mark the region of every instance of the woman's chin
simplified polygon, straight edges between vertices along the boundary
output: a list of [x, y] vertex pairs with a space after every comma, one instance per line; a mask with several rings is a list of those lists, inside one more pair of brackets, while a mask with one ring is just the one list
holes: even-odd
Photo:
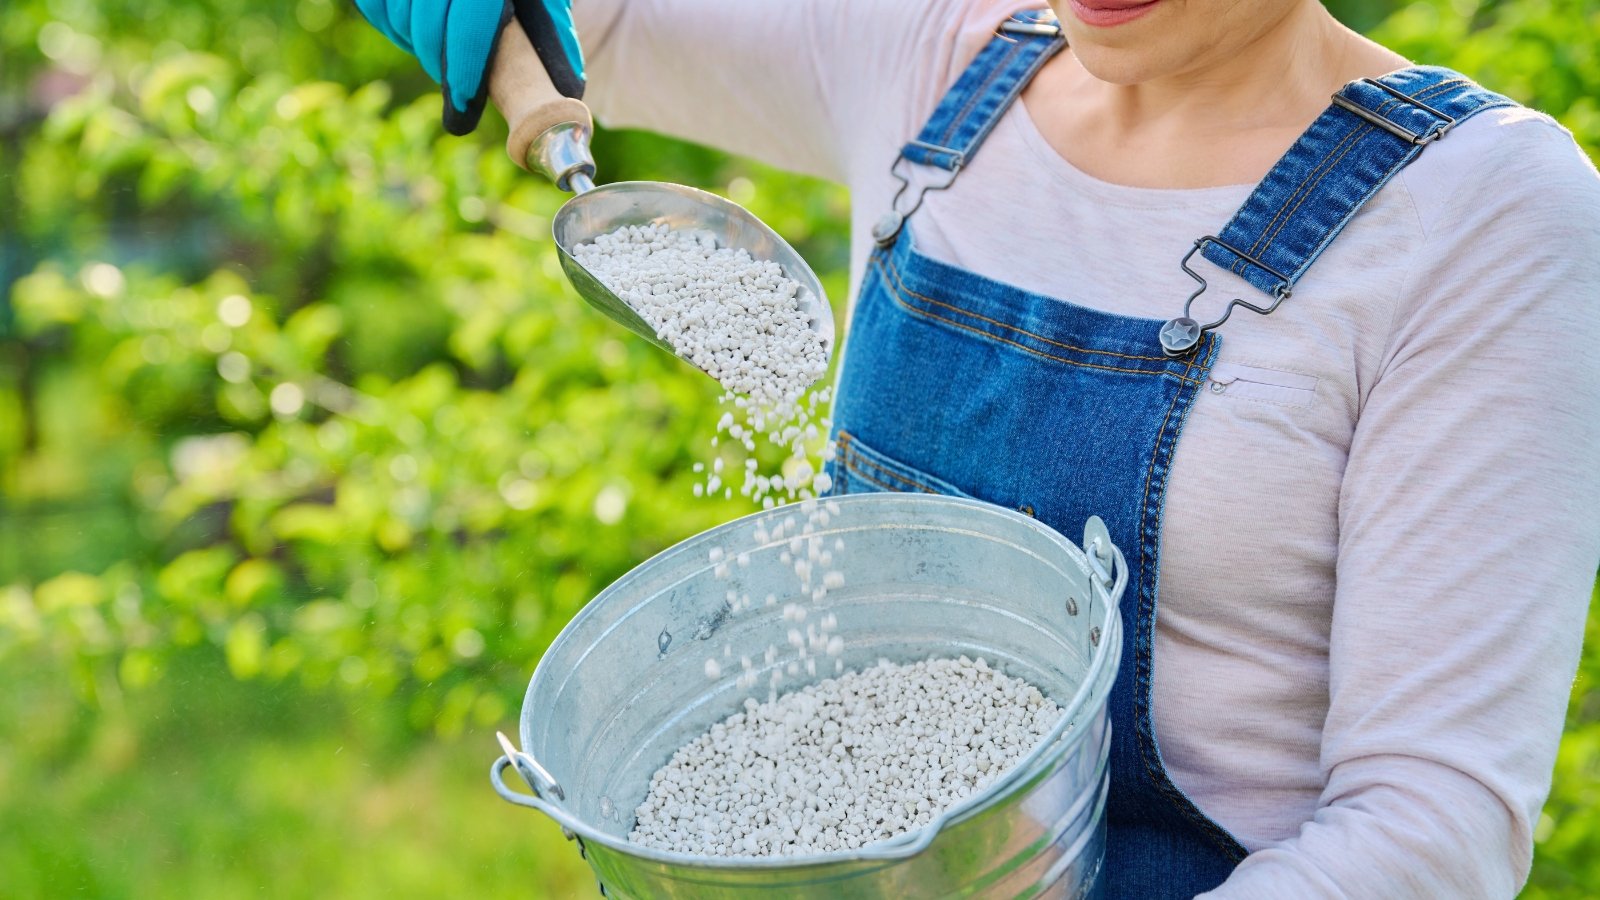
[[1172, 73], [1180, 68], [1171, 55], [1161, 52], [1162, 48], [1147, 45], [1111, 46], [1090, 41], [1074, 41], [1069, 34], [1069, 45], [1074, 56], [1084, 70], [1098, 80], [1112, 84], [1129, 85], [1144, 83]]

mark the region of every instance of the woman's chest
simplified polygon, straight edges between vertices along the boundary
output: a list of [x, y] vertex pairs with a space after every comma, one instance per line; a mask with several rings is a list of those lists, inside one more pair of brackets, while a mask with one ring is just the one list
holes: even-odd
[[[1186, 311], [1185, 301], [1201, 285], [1179, 265], [1200, 237], [1219, 234], [1251, 191], [1248, 185], [1183, 191], [1142, 189], [1101, 182], [1073, 169], [1021, 124], [1014, 109], [948, 190], [929, 191], [911, 220], [919, 250], [925, 255], [1021, 290], [1098, 310], [1163, 322]], [[1347, 446], [1365, 394], [1375, 379], [1398, 303], [1422, 239], [1410, 199], [1397, 182], [1381, 190], [1331, 243], [1295, 286], [1292, 295], [1267, 316], [1228, 304], [1237, 299], [1265, 307], [1273, 298], [1196, 254], [1189, 265], [1207, 284], [1186, 312], [1204, 324], [1229, 314], [1216, 331], [1223, 341], [1216, 368], [1195, 414], [1232, 438], [1249, 436], [1258, 453], [1287, 449], [1310, 440]], [[870, 224], [886, 207], [891, 178], [857, 192], [856, 219]]]
[[[1162, 526], [1163, 608], [1174, 612], [1209, 602], [1217, 584], [1232, 584], [1231, 615], [1256, 616], [1266, 604], [1324, 604], [1330, 600], [1338, 537], [1338, 501], [1344, 466], [1364, 398], [1374, 383], [1399, 298], [1420, 242], [1410, 201], [1398, 184], [1381, 192], [1326, 249], [1289, 298], [1268, 316], [1236, 308], [1218, 330], [1222, 346], [1187, 415], [1175, 449]], [[1197, 285], [1178, 265], [1198, 237], [1217, 234], [1250, 192], [1246, 187], [1180, 191], [1143, 190], [1102, 183], [1047, 157], [1004, 124], [950, 190], [931, 193], [911, 221], [919, 249], [928, 256], [1027, 291], [1102, 311], [1150, 319], [1152, 329], [1179, 313]], [[1218, 318], [1236, 297], [1263, 306], [1270, 299], [1240, 279], [1197, 258], [1190, 264], [1209, 282], [1189, 313], [1204, 323]], [[874, 193], [858, 191], [857, 217], [870, 220], [878, 210], [858, 205]]]

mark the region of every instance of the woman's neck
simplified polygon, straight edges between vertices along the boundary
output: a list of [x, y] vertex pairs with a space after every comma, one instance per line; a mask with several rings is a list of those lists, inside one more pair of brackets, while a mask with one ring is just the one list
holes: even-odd
[[[1332, 90], [1349, 79], [1343, 76], [1364, 40], [1336, 21], [1320, 3], [1310, 0], [1290, 6], [1280, 18], [1243, 46], [1209, 48], [1174, 71], [1133, 83], [1116, 83], [1096, 77], [1075, 60], [1077, 89], [1103, 127], [1133, 137], [1150, 128], [1175, 129], [1190, 132], [1262, 128], [1300, 119], [1309, 107], [1320, 111]], [[1121, 82], [1118, 72], [1109, 75]]]
[[1041, 134], [1069, 163], [1101, 180], [1138, 187], [1196, 188], [1256, 182], [1329, 102], [1330, 94], [1349, 80], [1382, 74], [1407, 65], [1401, 57], [1347, 29], [1314, 0], [1296, 4], [1247, 43], [1198, 53], [1191, 61], [1157, 77], [1138, 78], [1138, 70], [1116, 71], [1121, 59], [1097, 55], [1090, 61], [1108, 70], [1103, 78], [1091, 73], [1069, 48], [1042, 69], [1024, 95], [1024, 105]]

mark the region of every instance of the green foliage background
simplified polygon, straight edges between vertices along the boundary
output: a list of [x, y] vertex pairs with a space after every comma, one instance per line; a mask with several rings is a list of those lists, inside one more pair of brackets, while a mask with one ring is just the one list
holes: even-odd
[[[564, 285], [546, 235], [563, 194], [511, 167], [498, 149], [497, 120], [465, 140], [440, 135], [437, 92], [416, 66], [337, 0], [255, 4], [234, 0], [11, 0], [0, 11], [0, 677], [0, 896], [439, 896], [472, 892], [566, 895], [589, 887], [587, 870], [550, 824], [494, 799], [483, 779], [494, 729], [511, 725], [527, 675], [566, 619], [603, 585], [654, 551], [746, 510], [738, 503], [692, 499], [690, 465], [714, 427], [714, 385], [591, 313]], [[1453, 66], [1562, 120], [1592, 155], [1600, 155], [1600, 8], [1595, 1], [1345, 0], [1336, 12], [1410, 58]], [[723, 191], [749, 206], [800, 247], [836, 297], [844, 297], [846, 198], [840, 189], [646, 134], [607, 133], [596, 140], [603, 177], [671, 179]], [[1585, 897], [1600, 887], [1600, 651], [1590, 650], [1576, 686], [1553, 797], [1541, 822], [1530, 897]]]

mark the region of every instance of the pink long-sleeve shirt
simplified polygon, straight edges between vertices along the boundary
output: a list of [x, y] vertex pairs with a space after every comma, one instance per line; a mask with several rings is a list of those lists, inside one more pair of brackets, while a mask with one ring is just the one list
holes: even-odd
[[[1521, 108], [1482, 112], [1424, 151], [1353, 220], [1275, 314], [1230, 317], [1212, 383], [1199, 395], [1178, 446], [1163, 523], [1154, 669], [1155, 733], [1172, 780], [1252, 852], [1213, 897], [1511, 897], [1528, 876], [1534, 822], [1546, 797], [1600, 546], [1600, 178], [1567, 133], [1549, 117]], [[869, 230], [897, 187], [888, 166], [1002, 18], [1021, 5], [1003, 0], [784, 0], [579, 0], [575, 12], [590, 64], [589, 99], [603, 123], [662, 131], [847, 184], [853, 200], [852, 273], [858, 281], [870, 246]], [[1170, 191], [1105, 183], [1071, 166], [1042, 137], [1019, 100], [949, 191], [932, 193], [912, 221], [921, 251], [984, 275], [1101, 310], [1162, 320], [1177, 314], [1193, 286], [1177, 262], [1198, 236], [1216, 233], [1245, 199], [1251, 185]], [[1213, 298], [1256, 295], [1245, 282], [1208, 265]]]

